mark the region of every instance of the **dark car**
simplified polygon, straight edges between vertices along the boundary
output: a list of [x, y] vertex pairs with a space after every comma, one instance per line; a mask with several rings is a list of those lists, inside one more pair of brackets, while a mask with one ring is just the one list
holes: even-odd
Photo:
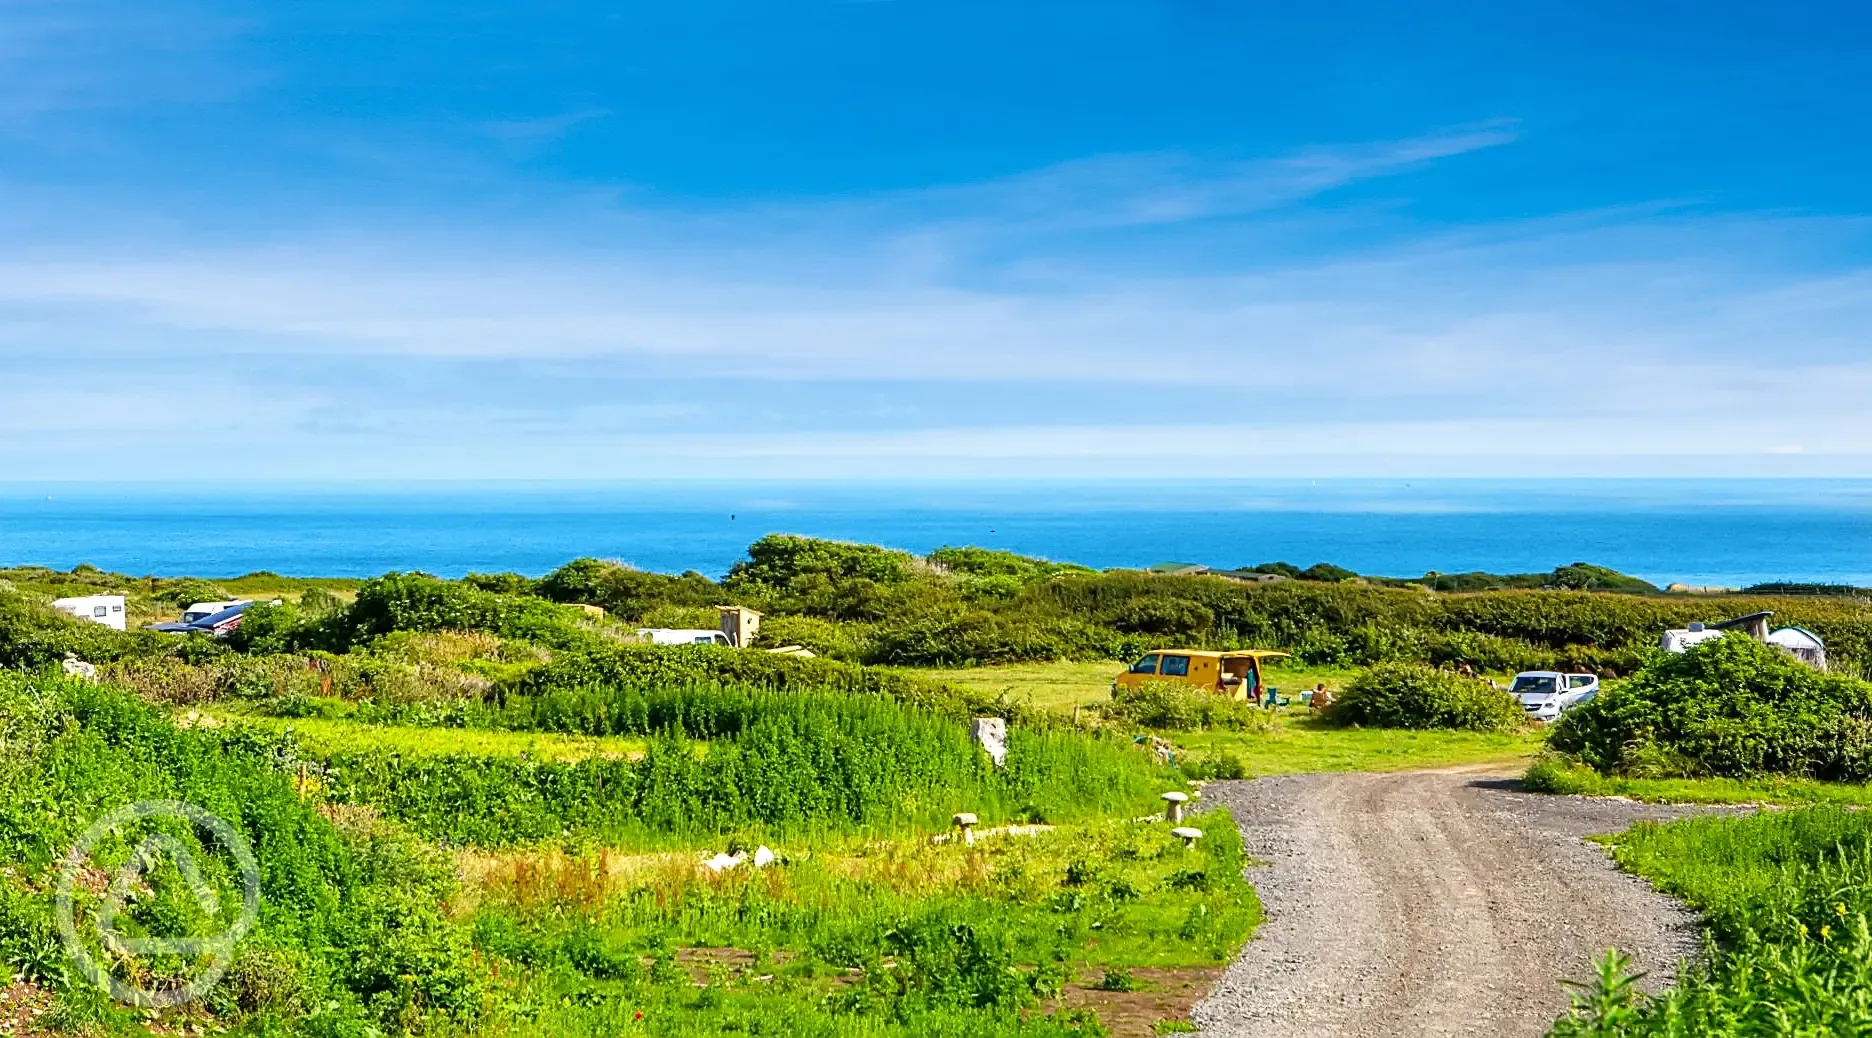
[[239, 626], [245, 612], [256, 603], [244, 602], [189, 623], [173, 622], [160, 623], [148, 626], [148, 630], [168, 633], [189, 634], [206, 634], [217, 638], [224, 637]]

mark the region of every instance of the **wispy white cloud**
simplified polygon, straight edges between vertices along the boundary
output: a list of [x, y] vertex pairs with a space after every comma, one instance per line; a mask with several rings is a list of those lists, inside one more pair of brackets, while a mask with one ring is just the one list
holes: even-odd
[[151, 5], [111, 0], [83, 3], [60, 0], [0, 0], [0, 133], [65, 136], [69, 130], [51, 127], [47, 117], [131, 105], [141, 106], [219, 100], [264, 81], [255, 69], [240, 67], [228, 57], [224, 46], [248, 27], [241, 22], [199, 10], [190, 2]]
[[1233, 160], [1178, 153], [1108, 155], [1066, 162], [1031, 172], [982, 183], [908, 192], [885, 200], [909, 206], [928, 217], [945, 214], [1002, 231], [1030, 232], [1037, 229], [1145, 226], [1264, 212], [1367, 179], [1399, 175], [1420, 168], [1427, 162], [1512, 143], [1517, 132], [1512, 121], [1501, 121], [1402, 140], [1343, 146], [1319, 146], [1272, 158]]
[[[1087, 160], [987, 183], [783, 208], [589, 208], [576, 221], [447, 231], [422, 226], [276, 227], [269, 235], [217, 242], [183, 228], [146, 227], [137, 237], [0, 241], [0, 435], [0, 475], [45, 477], [46, 458], [86, 471], [117, 464], [73, 435], [101, 414], [135, 440], [187, 435], [203, 399], [226, 411], [243, 447], [215, 463], [240, 468], [350, 466], [361, 474], [614, 475], [755, 471], [1083, 470], [1157, 460], [1243, 474], [1313, 458], [1323, 471], [1401, 455], [1448, 467], [1468, 459], [1665, 458], [1849, 459], [1872, 453], [1872, 427], [1855, 419], [1871, 402], [1872, 271], [1805, 255], [1799, 242], [1865, 235], [1855, 222], [1696, 216], [1648, 211], [1430, 232], [1307, 256], [1149, 270], [1105, 249], [1060, 249], [1055, 232], [1131, 233], [1228, 216], [1227, 233], [1251, 245], [1270, 222], [1304, 225], [1319, 193], [1512, 141], [1508, 124], [1235, 163], [1133, 155]], [[849, 406], [855, 384], [908, 400], [931, 383], [1100, 387], [1096, 412], [1076, 416], [949, 397], [953, 422], [900, 427], [892, 409]], [[418, 389], [457, 369], [505, 365], [549, 365], [621, 387], [621, 399], [569, 404], [549, 385], [482, 375], [442, 391], [361, 392], [356, 379], [392, 371]], [[813, 429], [666, 389], [671, 380], [795, 386], [788, 406], [829, 416]], [[203, 464], [180, 455], [137, 462], [158, 467]], [[1044, 280], [1017, 272], [1044, 263]]]

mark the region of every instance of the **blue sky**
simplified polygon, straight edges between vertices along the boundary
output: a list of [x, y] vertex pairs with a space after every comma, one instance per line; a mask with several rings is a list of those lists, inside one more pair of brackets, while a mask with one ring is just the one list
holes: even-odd
[[0, 1], [0, 480], [166, 478], [607, 478], [640, 476], [1872, 474], [1872, 233], [1865, 186], [1872, 171], [1872, 14], [1843, 4], [1607, 3], [857, 2], [593, 4]]

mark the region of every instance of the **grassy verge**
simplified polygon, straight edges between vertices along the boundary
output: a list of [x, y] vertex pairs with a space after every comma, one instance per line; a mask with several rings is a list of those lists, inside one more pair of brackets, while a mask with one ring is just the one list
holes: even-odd
[[1524, 766], [1540, 751], [1544, 732], [1484, 733], [1457, 731], [1341, 728], [1329, 725], [1297, 707], [1274, 711], [1274, 726], [1268, 731], [1178, 733], [1174, 740], [1195, 755], [1208, 758], [1230, 757], [1240, 762], [1246, 776], [1260, 776], [1325, 771], [1393, 771], [1477, 765]]
[[1538, 761], [1526, 772], [1526, 787], [1532, 791], [1566, 795], [1615, 796], [1656, 803], [1746, 804], [1750, 803], [1872, 805], [1872, 786], [1782, 777], [1766, 777], [1746, 779], [1716, 778], [1679, 778], [1657, 779], [1605, 776], [1588, 767], [1548, 757]]
[[648, 740], [499, 730], [378, 725], [346, 720], [322, 718], [283, 718], [218, 709], [185, 711], [180, 715], [185, 721], [192, 716], [212, 724], [243, 723], [274, 731], [295, 733], [299, 746], [321, 755], [342, 752], [383, 752], [422, 756], [465, 755], [567, 762], [594, 759], [639, 759], [647, 752]]
[[1710, 817], [1639, 826], [1608, 841], [1619, 864], [1685, 901], [1704, 915], [1718, 944], [1710, 961], [1691, 970], [1659, 998], [1644, 1000], [1617, 970], [1607, 970], [1596, 987], [1582, 994], [1573, 1012], [1557, 1025], [1553, 1034], [1569, 1038], [1722, 1034], [1837, 1035], [1872, 1033], [1872, 824], [1867, 813], [1829, 805], [1735, 817]]

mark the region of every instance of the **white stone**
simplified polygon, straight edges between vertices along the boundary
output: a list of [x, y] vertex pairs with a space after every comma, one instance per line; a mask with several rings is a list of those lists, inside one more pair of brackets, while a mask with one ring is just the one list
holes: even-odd
[[746, 859], [745, 852], [739, 852], [731, 856], [724, 853], [720, 853], [705, 861], [704, 866], [717, 873], [735, 868], [743, 864]]
[[763, 844], [756, 849], [753, 859], [753, 863], [756, 868], [764, 868], [774, 863], [776, 859], [776, 854]]
[[973, 719], [971, 732], [973, 740], [982, 747], [997, 766], [1004, 766], [1007, 754], [1007, 739], [1006, 722], [1004, 718], [985, 717]]

